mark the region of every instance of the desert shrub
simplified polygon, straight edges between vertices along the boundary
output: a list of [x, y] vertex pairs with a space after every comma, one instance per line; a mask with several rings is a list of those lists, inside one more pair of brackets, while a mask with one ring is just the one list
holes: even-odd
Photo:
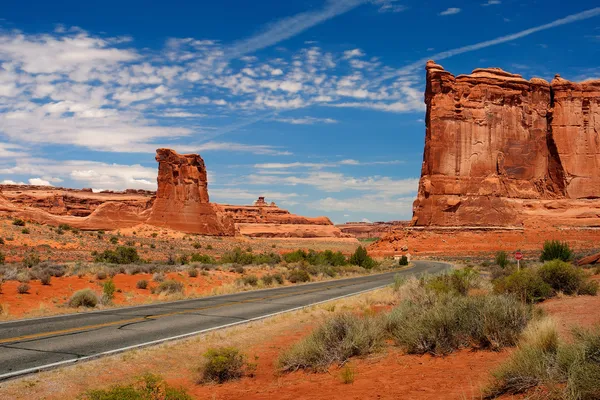
[[155, 282], [160, 282], [158, 283], [165, 281], [166, 277], [164, 273], [160, 272], [157, 272], [153, 274], [152, 279]]
[[598, 293], [600, 286], [598, 282], [590, 280], [586, 280], [579, 286], [578, 290], [578, 294], [581, 295], [587, 295], [596, 296]]
[[247, 357], [239, 350], [233, 347], [223, 347], [219, 348], [210, 348], [204, 355], [204, 362], [201, 368], [202, 376], [199, 383], [205, 383], [209, 382], [222, 383], [233, 380], [239, 379], [245, 375], [252, 375], [254, 371], [255, 366], [247, 362]]
[[206, 246], [207, 251], [208, 250], [212, 250], [213, 248], [213, 246], [209, 244]]
[[569, 246], [567, 242], [561, 242], [557, 240], [550, 241], [545, 241], [544, 243], [542, 252], [540, 257], [540, 261], [549, 261], [557, 259], [564, 261], [568, 261], [572, 259], [573, 253]]
[[155, 293], [162, 294], [168, 294], [183, 293], [184, 287], [183, 288], [183, 283], [173, 280], [167, 280], [162, 282], [161, 282], [155, 290]]
[[576, 294], [585, 280], [585, 274], [583, 270], [559, 259], [554, 259], [551, 261], [546, 262], [543, 266], [539, 268], [538, 273], [542, 280], [551, 286], [555, 291], [564, 293], [568, 295]]
[[493, 373], [494, 380], [491, 386], [487, 388], [486, 393], [488, 398], [500, 396], [504, 394], [516, 394], [523, 393], [535, 387], [541, 387], [547, 392], [554, 393], [555, 398], [579, 400], [590, 400], [600, 398], [600, 334], [600, 326], [587, 330], [576, 329], [574, 333], [574, 341], [570, 343], [564, 343], [559, 340], [557, 327], [551, 320], [543, 319], [528, 328], [519, 344], [517, 349], [511, 356], [508, 361]]
[[400, 266], [407, 266], [409, 264], [408, 259], [406, 255], [402, 255], [400, 258], [399, 263]]
[[211, 256], [198, 253], [195, 253], [191, 255], [191, 262], [195, 262], [205, 264], [215, 264], [216, 260]]
[[27, 283], [20, 283], [17, 288], [17, 292], [20, 294], [24, 294], [29, 292], [30, 288], [30, 285]]
[[87, 307], [92, 308], [96, 306], [98, 302], [98, 298], [96, 294], [90, 289], [83, 289], [74, 293], [70, 299], [68, 303], [70, 307]]
[[19, 218], [15, 218], [12, 223], [15, 226], [25, 226], [25, 221]]
[[116, 291], [116, 287], [112, 279], [108, 279], [103, 285], [103, 289], [102, 302], [104, 304], [111, 304], [114, 298], [114, 294]]
[[371, 269], [376, 266], [377, 263], [369, 256], [365, 247], [359, 246], [348, 260], [350, 264], [355, 265], [362, 267], [366, 269]]
[[67, 270], [68, 269], [64, 266], [66, 265], [58, 264], [52, 264], [46, 261], [46, 262], [39, 263], [37, 267], [43, 272], [41, 273], [46, 273], [53, 277], [61, 277], [65, 275]]
[[304, 270], [300, 269], [294, 269], [288, 273], [287, 279], [289, 282], [294, 283], [309, 282], [310, 280], [310, 276], [308, 272]]
[[40, 258], [38, 254], [34, 252], [29, 252], [23, 257], [23, 261], [22, 262], [25, 267], [30, 268], [39, 264], [40, 262]]
[[253, 257], [253, 264], [265, 264], [274, 265], [280, 262], [281, 262], [281, 257], [277, 254], [272, 252], [270, 253], [266, 253], [254, 254]]
[[136, 286], [139, 289], [147, 289], [148, 285], [148, 281], [144, 279], [137, 281]]
[[455, 292], [462, 295], [466, 295], [470, 289], [478, 286], [479, 274], [472, 268], [467, 267], [459, 270], [454, 270], [450, 273], [438, 275], [425, 280], [425, 287], [439, 293], [446, 293]]
[[183, 254], [179, 256], [177, 260], [178, 264], [182, 265], [186, 265], [189, 264], [189, 256], [185, 254]]
[[84, 400], [192, 400], [193, 398], [182, 388], [174, 388], [170, 386], [159, 376], [150, 374], [146, 374], [133, 385], [121, 386], [114, 386], [109, 389], [93, 390], [87, 391], [83, 397]]
[[51, 280], [51, 276], [49, 273], [45, 273], [45, 272], [41, 274], [40, 274], [39, 278], [42, 285], [50, 285]]
[[109, 240], [110, 243], [115, 245], [117, 244], [119, 240], [118, 241], [118, 237], [114, 236], [112, 236]]
[[341, 371], [340, 375], [342, 383], [346, 384], [350, 384], [354, 382], [355, 374], [355, 370], [349, 365], [347, 363]]
[[113, 264], [131, 264], [139, 262], [140, 258], [137, 252], [137, 249], [133, 247], [122, 246], [118, 246], [113, 250], [106, 250], [101, 253], [96, 255], [95, 260], [97, 262], [101, 262]]
[[272, 285], [274, 280], [272, 275], [267, 275], [269, 274], [265, 275], [261, 278], [261, 279], [266, 286], [268, 286]]
[[307, 252], [301, 249], [283, 255], [283, 259], [288, 263], [296, 263], [304, 261], [311, 265], [321, 265], [340, 266], [345, 265], [348, 263], [345, 256], [340, 252], [334, 252], [330, 250], [326, 250], [321, 253], [311, 249]]
[[307, 254], [304, 250], [299, 249], [293, 252], [287, 253], [283, 255], [283, 259], [288, 263], [296, 263], [301, 261], [306, 260]]
[[495, 264], [502, 268], [503, 270], [509, 263], [509, 257], [507, 252], [505, 251], [498, 251], [496, 254], [495, 260]]
[[257, 286], [258, 282], [258, 279], [256, 275], [249, 275], [241, 278], [240, 281], [243, 285], [253, 286]]
[[71, 226], [67, 224], [60, 224], [58, 227], [58, 229], [60, 229], [64, 231], [68, 231], [71, 230]]
[[0, 251], [0, 265], [3, 265], [5, 262], [5, 257], [4, 253]]
[[196, 249], [200, 249], [202, 247], [201, 243], [197, 242], [196, 242], [192, 244], [192, 247]]
[[198, 276], [198, 271], [197, 269], [192, 267], [193, 268], [189, 268], [187, 272], [189, 277], [194, 277], [194, 278]]
[[107, 278], [107, 274], [106, 271], [102, 270], [103, 271], [98, 271], [96, 274], [96, 278], [99, 280], [103, 280]]
[[27, 228], [23, 228], [21, 231], [22, 234], [30, 234], [30, 230]]
[[241, 265], [240, 267], [239, 265], [232, 268], [232, 272], [239, 273], [237, 274], [242, 274], [246, 271], [245, 270]]
[[278, 283], [278, 284], [282, 284], [284, 283], [284, 279], [283, 275], [279, 273], [276, 273], [271, 275], [274, 281]]
[[545, 300], [553, 295], [552, 287], [547, 283], [532, 269], [525, 269], [515, 272], [503, 278], [498, 278], [492, 282], [495, 292], [501, 294], [513, 294], [522, 301], [532, 303]]
[[383, 319], [378, 316], [361, 316], [351, 313], [340, 313], [324, 322], [305, 338], [280, 355], [278, 363], [281, 370], [288, 372], [302, 369], [314, 371], [324, 371], [333, 363], [341, 364], [345, 362], [351, 357], [368, 355], [380, 349], [384, 343], [384, 326]]
[[425, 298], [421, 301], [404, 300], [388, 316], [387, 329], [397, 344], [409, 353], [416, 354], [430, 353], [435, 355], [448, 354], [458, 349], [470, 347], [498, 349], [515, 344], [521, 331], [525, 328], [532, 315], [531, 307], [520, 302], [512, 296], [487, 295], [474, 297], [451, 294], [439, 294]]

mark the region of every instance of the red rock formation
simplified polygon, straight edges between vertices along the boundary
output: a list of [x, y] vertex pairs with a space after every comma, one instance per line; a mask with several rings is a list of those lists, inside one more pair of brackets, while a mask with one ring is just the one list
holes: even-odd
[[357, 238], [380, 238], [393, 231], [393, 230], [408, 226], [409, 222], [407, 221], [390, 221], [388, 222], [348, 222], [344, 224], [340, 224], [336, 225], [342, 232]]
[[427, 65], [427, 83], [425, 97], [427, 108], [424, 158], [417, 199], [414, 204], [413, 224], [417, 226], [520, 226], [528, 224], [583, 225], [598, 224], [597, 204], [572, 200], [600, 198], [600, 141], [597, 136], [600, 129], [600, 81], [576, 84], [557, 78], [552, 83], [536, 78], [527, 81], [518, 75], [508, 73], [496, 68], [474, 70], [472, 74], [455, 77], [440, 66], [430, 61]]
[[198, 154], [189, 154], [181, 155], [170, 149], [158, 149], [156, 159], [159, 163], [158, 180], [158, 188], [150, 216], [147, 223], [186, 232], [213, 235], [233, 235], [235, 231], [233, 221], [221, 213], [218, 206], [209, 203], [206, 168], [203, 160]]

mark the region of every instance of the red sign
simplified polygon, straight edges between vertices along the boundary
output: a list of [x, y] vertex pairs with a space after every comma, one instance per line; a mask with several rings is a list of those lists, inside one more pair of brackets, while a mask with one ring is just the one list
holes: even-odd
[[523, 254], [521, 252], [517, 251], [515, 254], [515, 259], [517, 260], [521, 260], [523, 258]]

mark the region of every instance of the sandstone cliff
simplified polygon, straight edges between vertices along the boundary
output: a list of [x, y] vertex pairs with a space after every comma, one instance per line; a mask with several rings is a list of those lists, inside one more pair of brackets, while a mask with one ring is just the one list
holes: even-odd
[[534, 78], [528, 81], [517, 75], [495, 68], [474, 70], [471, 75], [454, 76], [430, 60], [426, 65], [427, 77], [425, 100], [427, 107], [424, 157], [417, 198], [413, 208], [413, 224], [417, 226], [521, 226], [525, 224], [588, 225], [598, 224], [600, 188], [600, 80], [576, 84], [557, 77], [550, 83], [542, 79]]

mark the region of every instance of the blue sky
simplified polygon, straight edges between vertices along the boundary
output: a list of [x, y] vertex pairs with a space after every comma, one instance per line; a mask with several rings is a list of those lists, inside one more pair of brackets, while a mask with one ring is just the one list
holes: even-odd
[[0, 181], [100, 189], [156, 188], [155, 148], [169, 146], [180, 152], [200, 152], [209, 170], [209, 192], [212, 201], [247, 205], [260, 194], [301, 215], [326, 215], [336, 222], [371, 220], [409, 219], [420, 173], [424, 136], [424, 62], [431, 57], [454, 74], [468, 73], [478, 67], [500, 67], [508, 71], [551, 79], [556, 72], [573, 81], [600, 77], [600, 9], [597, 1], [521, 0], [419, 0], [316, 0], [270, 1], [222, 0], [217, 2], [151, 1], [56, 2], [4, 0], [0, 15]]

